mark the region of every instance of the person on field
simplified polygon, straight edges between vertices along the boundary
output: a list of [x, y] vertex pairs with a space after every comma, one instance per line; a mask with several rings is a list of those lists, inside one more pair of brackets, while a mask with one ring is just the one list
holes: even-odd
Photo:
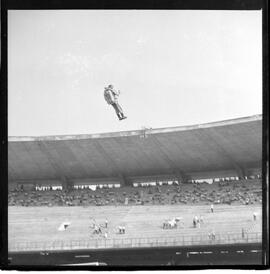
[[204, 222], [203, 216], [201, 215], [200, 214], [200, 219], [199, 220], [202, 225]]
[[214, 211], [214, 205], [212, 203], [210, 208], [211, 212], [212, 214]]
[[120, 93], [119, 89], [117, 92], [114, 88], [113, 85], [109, 85], [108, 87], [105, 87], [104, 92], [104, 97], [106, 101], [109, 105], [112, 105], [115, 110], [116, 113], [120, 121], [127, 118], [124, 114], [122, 109], [118, 102], [118, 98], [120, 94]]
[[197, 226], [197, 220], [198, 220], [197, 216], [194, 216], [193, 221], [193, 227], [196, 228]]
[[255, 211], [253, 214], [253, 220], [256, 221], [257, 217], [257, 213]]

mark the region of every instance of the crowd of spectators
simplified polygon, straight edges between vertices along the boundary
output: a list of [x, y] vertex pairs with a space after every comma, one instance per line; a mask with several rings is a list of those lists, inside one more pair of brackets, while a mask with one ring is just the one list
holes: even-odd
[[67, 190], [55, 189], [48, 187], [44, 191], [36, 190], [26, 190], [22, 188], [16, 188], [9, 191], [8, 200], [9, 206], [97, 206], [110, 205], [114, 206], [123, 205], [140, 205], [147, 204], [154, 205], [177, 204], [230, 204], [235, 203], [249, 205], [247, 204], [262, 203], [262, 188], [260, 178], [253, 180], [242, 180], [226, 182], [217, 182], [210, 184], [206, 183], [172, 184], [173, 185], [140, 186], [134, 187], [130, 186], [126, 186], [118, 188], [111, 188], [105, 187], [94, 190], [88, 189], [71, 189]]

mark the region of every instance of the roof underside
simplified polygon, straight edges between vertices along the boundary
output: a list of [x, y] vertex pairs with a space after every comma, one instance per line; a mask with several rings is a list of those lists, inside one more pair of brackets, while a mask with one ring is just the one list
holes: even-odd
[[212, 172], [222, 170], [230, 170], [256, 168], [260, 168], [262, 159], [262, 116], [255, 116], [245, 118], [202, 125], [174, 128], [146, 130], [147, 138], [142, 138], [145, 132], [141, 130], [135, 131], [91, 135], [35, 137], [9, 137], [8, 152], [8, 171], [9, 181], [24, 180], [56, 180], [64, 177], [70, 179], [99, 178], [113, 178], [121, 176], [130, 177], [178, 173], [186, 174]]

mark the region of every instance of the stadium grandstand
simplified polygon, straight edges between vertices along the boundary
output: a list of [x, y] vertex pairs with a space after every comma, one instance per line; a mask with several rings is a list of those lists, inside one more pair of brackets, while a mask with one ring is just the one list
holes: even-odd
[[11, 264], [55, 264], [59, 265], [76, 264], [136, 265], [243, 264], [261, 264], [262, 226], [262, 115], [248, 117], [192, 126], [142, 130], [86, 135], [27, 137], [9, 137], [8, 150], [8, 189], [9, 221], [8, 226], [9, 258]]

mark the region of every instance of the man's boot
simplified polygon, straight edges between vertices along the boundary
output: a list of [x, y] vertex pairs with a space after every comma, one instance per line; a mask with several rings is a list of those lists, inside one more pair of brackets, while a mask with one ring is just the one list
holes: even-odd
[[121, 119], [122, 121], [122, 115], [121, 117], [120, 113], [117, 113], [117, 115], [120, 121]]
[[121, 116], [121, 120], [128, 118], [127, 117], [123, 115], [125, 114], [121, 113], [122, 117]]

